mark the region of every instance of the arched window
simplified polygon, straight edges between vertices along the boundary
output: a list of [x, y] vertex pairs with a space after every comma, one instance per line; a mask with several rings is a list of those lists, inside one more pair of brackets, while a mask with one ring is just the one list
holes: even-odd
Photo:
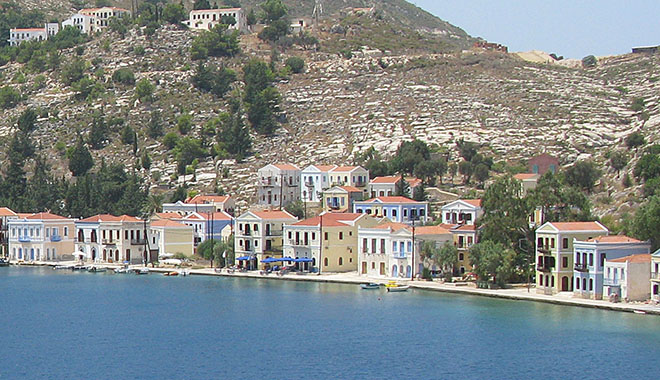
[[593, 289], [593, 279], [590, 278], [589, 281], [589, 291], [592, 291]]
[[326, 258], [328, 257], [324, 258], [324, 266], [326, 266], [326, 268], [329, 264], [328, 258]]
[[555, 286], [554, 281], [555, 283], [554, 279], [554, 276], [551, 276], [551, 287], [554, 287]]
[[339, 256], [338, 263], [340, 266], [343, 265], [343, 259], [344, 258], [340, 257]]
[[84, 234], [82, 229], [78, 230], [78, 242], [84, 242]]
[[576, 281], [576, 287], [579, 291], [580, 287], [580, 281], [578, 281], [580, 280]]

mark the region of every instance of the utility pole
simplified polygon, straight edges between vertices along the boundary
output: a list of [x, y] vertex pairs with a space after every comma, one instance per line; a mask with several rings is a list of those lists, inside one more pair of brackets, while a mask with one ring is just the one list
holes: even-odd
[[283, 181], [284, 175], [282, 172], [280, 175], [280, 194], [279, 205], [279, 209], [281, 212], [283, 203], [282, 199], [283, 193], [283, 188], [284, 184]]
[[323, 225], [323, 213], [321, 213], [319, 217], [320, 217], [319, 228], [319, 239], [320, 243], [319, 244], [319, 268], [318, 275], [320, 275], [321, 274], [322, 262], [323, 239], [323, 229], [322, 231]]

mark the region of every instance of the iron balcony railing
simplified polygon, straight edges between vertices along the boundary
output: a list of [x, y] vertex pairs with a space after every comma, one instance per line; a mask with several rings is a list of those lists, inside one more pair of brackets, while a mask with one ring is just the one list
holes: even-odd
[[651, 279], [655, 279], [660, 280], [660, 272], [651, 272]]
[[588, 272], [589, 270], [588, 265], [584, 263], [577, 263], [573, 266], [576, 271], [583, 272]]
[[50, 241], [53, 242], [60, 242], [62, 239], [62, 237], [58, 235], [53, 235], [50, 237]]
[[545, 265], [539, 264], [537, 264], [537, 270], [541, 272], [548, 272], [552, 269], [550, 267]]
[[19, 242], [30, 242], [32, 239], [28, 236], [19, 236], [18, 239]]
[[619, 280], [617, 279], [611, 279], [605, 278], [603, 284], [606, 286], [619, 286], [620, 284]]

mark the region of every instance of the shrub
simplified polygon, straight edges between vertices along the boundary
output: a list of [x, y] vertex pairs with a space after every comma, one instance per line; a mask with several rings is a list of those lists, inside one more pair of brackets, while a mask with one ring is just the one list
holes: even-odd
[[137, 82], [135, 89], [137, 98], [143, 101], [151, 101], [153, 97], [154, 85], [146, 77]]
[[188, 133], [190, 130], [192, 126], [192, 117], [191, 115], [186, 113], [181, 115], [177, 118], [177, 129], [180, 133], [184, 135]]
[[645, 139], [643, 135], [639, 132], [634, 132], [632, 133], [626, 137], [625, 142], [626, 146], [631, 149], [642, 145], [645, 143]]
[[17, 90], [10, 86], [7, 86], [0, 88], [0, 108], [5, 109], [13, 108], [17, 105], [21, 98], [20, 94]]
[[296, 57], [291, 57], [286, 60], [285, 65], [289, 67], [293, 73], [300, 73], [304, 71], [304, 61], [302, 58]]
[[179, 136], [174, 132], [168, 132], [163, 138], [163, 145], [167, 148], [171, 150], [172, 149], [176, 146], [179, 139]]
[[598, 62], [595, 56], [591, 55], [588, 55], [582, 59], [582, 66], [586, 68], [589, 67], [594, 67], [596, 66]]
[[126, 68], [120, 68], [114, 72], [112, 76], [112, 80], [114, 83], [118, 83], [126, 85], [135, 85], [135, 80], [134, 73], [130, 69]]

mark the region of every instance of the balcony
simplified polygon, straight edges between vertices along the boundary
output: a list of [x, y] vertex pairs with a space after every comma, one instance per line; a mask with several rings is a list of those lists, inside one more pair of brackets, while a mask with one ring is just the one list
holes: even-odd
[[574, 266], [574, 270], [581, 272], [589, 272], [589, 269], [587, 264], [583, 263], [576, 263]]
[[253, 234], [252, 230], [245, 230], [247, 231], [238, 230], [236, 236], [252, 236]]
[[537, 264], [537, 271], [544, 272], [550, 272], [551, 270], [551, 268], [550, 267], [545, 265]]
[[406, 259], [407, 257], [405, 253], [394, 252], [393, 254], [393, 258], [398, 259]]
[[19, 242], [31, 242], [31, 238], [28, 236], [19, 236], [18, 239]]
[[619, 280], [617, 279], [613, 279], [605, 278], [603, 284], [605, 286], [620, 286]]
[[272, 246], [268, 248], [266, 248], [263, 252], [263, 254], [274, 256], [275, 255], [280, 255], [283, 253], [283, 249], [282, 246]]
[[131, 239], [131, 245], [144, 245], [146, 244], [146, 240], [144, 239]]
[[651, 279], [654, 280], [660, 280], [660, 272], [651, 272]]
[[550, 253], [550, 249], [549, 246], [539, 246], [537, 249], [538, 252], [542, 254], [548, 254]]
[[53, 242], [60, 242], [62, 239], [62, 237], [58, 235], [53, 235], [50, 237], [50, 241]]
[[116, 245], [116, 241], [115, 240], [107, 239], [102, 239], [102, 244], [105, 245]]

